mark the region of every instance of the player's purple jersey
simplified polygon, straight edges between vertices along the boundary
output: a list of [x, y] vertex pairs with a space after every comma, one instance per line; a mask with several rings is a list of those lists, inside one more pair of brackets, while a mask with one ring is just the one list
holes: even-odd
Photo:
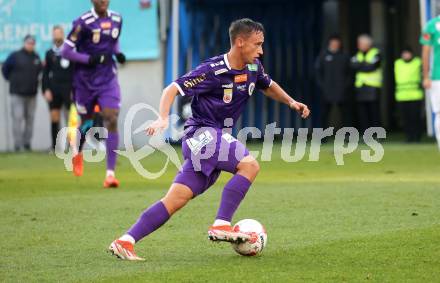
[[[122, 17], [118, 14], [112, 11], [108, 10], [107, 17], [100, 18], [92, 8], [89, 12], [85, 13], [74, 21], [71, 32], [67, 35], [66, 43], [72, 47], [76, 48], [77, 52], [83, 53], [91, 55], [98, 54], [105, 54], [112, 55], [118, 52], [118, 40], [120, 35], [122, 24]], [[114, 60], [105, 64], [100, 64], [94, 67], [91, 67], [84, 64], [76, 64], [74, 74], [73, 84], [77, 88], [86, 88], [90, 90], [94, 90], [105, 89], [117, 84], [116, 67]]]
[[177, 79], [174, 83], [182, 96], [193, 96], [191, 104], [192, 112], [192, 117], [187, 120], [186, 126], [224, 128], [224, 119], [232, 117], [234, 125], [239, 117], [247, 101], [254, 92], [255, 89], [267, 89], [273, 80], [265, 73], [261, 63], [258, 59], [252, 64], [248, 64], [244, 69], [240, 70], [231, 69], [226, 54], [207, 59], [194, 70]]

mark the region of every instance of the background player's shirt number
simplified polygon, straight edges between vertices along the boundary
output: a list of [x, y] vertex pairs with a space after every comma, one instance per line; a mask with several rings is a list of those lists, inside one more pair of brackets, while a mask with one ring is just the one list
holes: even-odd
[[194, 155], [197, 155], [204, 146], [208, 144], [213, 140], [213, 135], [212, 137], [211, 133], [207, 130], [201, 134], [197, 137], [190, 138], [186, 140], [186, 142], [191, 151]]

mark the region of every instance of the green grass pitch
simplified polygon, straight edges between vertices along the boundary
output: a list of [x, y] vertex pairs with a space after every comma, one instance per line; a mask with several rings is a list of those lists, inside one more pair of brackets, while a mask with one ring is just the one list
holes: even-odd
[[[285, 163], [279, 158], [280, 147], [275, 145], [273, 161], [261, 163], [261, 172], [235, 216], [234, 222], [247, 217], [257, 219], [265, 225], [268, 233], [268, 245], [261, 257], [249, 258], [238, 256], [227, 243], [214, 244], [207, 240], [207, 229], [215, 216], [223, 186], [230, 176], [226, 172], [208, 192], [192, 201], [163, 227], [135, 246], [139, 255], [146, 258], [145, 262], [124, 262], [110, 256], [106, 250], [111, 241], [122, 234], [137, 218], [143, 209], [164, 195], [177, 169], [169, 168], [166, 174], [157, 180], [147, 180], [137, 175], [126, 158], [119, 157], [117, 173], [122, 185], [118, 190], [105, 190], [101, 188], [104, 175], [104, 164], [86, 164], [84, 177], [76, 178], [65, 171], [61, 160], [46, 154], [0, 154], [0, 228], [1, 234], [0, 281], [7, 282], [440, 282], [440, 154], [434, 144], [409, 145], [394, 143], [386, 143], [384, 160], [378, 163], [361, 162], [359, 150], [345, 157], [345, 166], [336, 166], [330, 144], [323, 146], [319, 162], [307, 162]], [[164, 160], [160, 152], [142, 161], [147, 169], [159, 169]]]

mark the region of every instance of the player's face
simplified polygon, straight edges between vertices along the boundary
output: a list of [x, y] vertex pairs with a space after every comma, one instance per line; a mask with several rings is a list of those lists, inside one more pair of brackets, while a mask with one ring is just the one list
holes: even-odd
[[60, 46], [63, 44], [64, 40], [64, 33], [62, 29], [58, 29], [58, 28], [53, 30], [53, 41], [55, 45], [59, 47]]
[[93, 5], [95, 10], [97, 14], [105, 14], [107, 11], [109, 4], [109, 0], [92, 0]]
[[241, 51], [241, 55], [244, 60], [247, 64], [251, 64], [254, 63], [255, 59], [259, 58], [263, 53], [264, 34], [261, 32], [254, 32], [249, 36], [244, 38], [240, 37], [238, 41], [238, 46], [240, 47]]

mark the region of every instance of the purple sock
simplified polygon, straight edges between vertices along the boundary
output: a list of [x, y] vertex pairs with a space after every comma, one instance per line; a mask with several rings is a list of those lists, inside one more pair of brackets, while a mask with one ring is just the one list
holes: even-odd
[[115, 169], [116, 161], [116, 154], [115, 150], [117, 150], [118, 146], [119, 137], [118, 132], [108, 132], [108, 137], [106, 141], [107, 164], [107, 169], [109, 170], [113, 170]]
[[162, 202], [159, 201], [154, 204], [144, 211], [137, 221], [127, 232], [127, 234], [131, 235], [135, 240], [137, 242], [149, 234], [153, 232], [162, 226], [170, 217], [169, 213]]
[[219, 219], [231, 222], [233, 216], [239, 205], [245, 196], [248, 190], [252, 183], [246, 178], [236, 173], [225, 186], [222, 195], [220, 206], [217, 215], [216, 219]]

